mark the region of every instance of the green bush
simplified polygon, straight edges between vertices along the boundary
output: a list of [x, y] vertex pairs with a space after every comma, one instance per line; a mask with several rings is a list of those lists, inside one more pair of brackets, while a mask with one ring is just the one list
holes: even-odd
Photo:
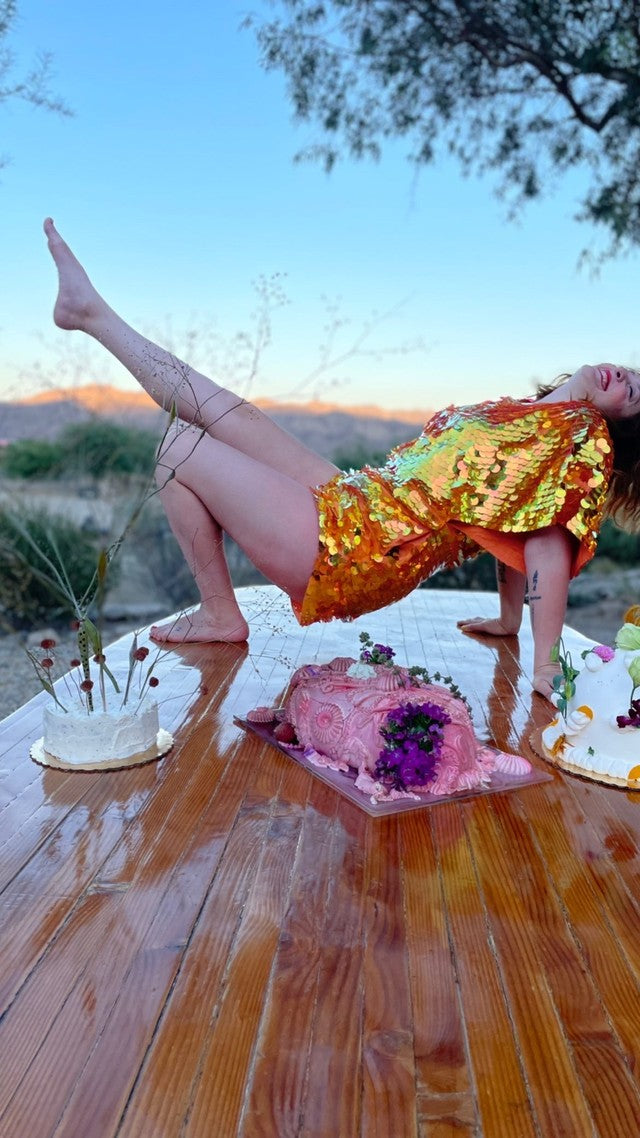
[[490, 553], [482, 553], [475, 558], [469, 560], [454, 568], [440, 570], [424, 582], [421, 587], [442, 589], [497, 591], [495, 560]]
[[33, 439], [27, 439], [10, 443], [5, 449], [2, 456], [2, 467], [4, 472], [8, 477], [29, 479], [42, 478], [55, 478], [59, 476], [63, 468], [64, 462], [64, 454], [62, 446], [57, 442]]
[[383, 465], [387, 457], [387, 452], [372, 449], [360, 440], [355, 440], [351, 447], [336, 451], [332, 459], [336, 466], [345, 471], [361, 469], [365, 465], [376, 467]]
[[[99, 551], [95, 541], [67, 519], [41, 511], [26, 511], [21, 509], [20, 513], [8, 510], [0, 511], [0, 609], [5, 621], [19, 629], [43, 622], [52, 623], [73, 616], [73, 604], [65, 590], [79, 599], [83, 597], [92, 584], [97, 564]], [[57, 583], [55, 572], [47, 563], [47, 558], [66, 577], [67, 591]], [[114, 579], [111, 566], [109, 571], [110, 581]]]
[[640, 534], [629, 533], [615, 525], [611, 520], [606, 519], [600, 532], [596, 557], [601, 556], [619, 564], [637, 566], [640, 562]]
[[158, 441], [153, 432], [120, 425], [109, 420], [95, 419], [87, 422], [72, 424], [65, 428], [54, 442], [32, 439], [16, 441], [7, 446], [2, 457], [2, 469], [8, 477], [31, 479], [88, 476], [96, 479], [108, 475], [152, 474]]
[[156, 449], [158, 440], [152, 432], [131, 427], [122, 426], [109, 420], [96, 419], [84, 423], [72, 424], [63, 430], [57, 440], [63, 451], [63, 468], [65, 474], [89, 475], [96, 478], [112, 474], [151, 474], [154, 470]]

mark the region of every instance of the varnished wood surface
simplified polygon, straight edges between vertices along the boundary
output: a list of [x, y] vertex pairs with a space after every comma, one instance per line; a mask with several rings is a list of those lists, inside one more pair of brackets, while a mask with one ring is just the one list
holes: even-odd
[[390, 818], [370, 818], [284, 756], [236, 728], [232, 717], [276, 698], [297, 663], [357, 652], [360, 629], [397, 648], [398, 660], [449, 671], [472, 700], [478, 736], [531, 758], [528, 735], [549, 717], [549, 708], [530, 688], [531, 637], [493, 642], [464, 636], [455, 628], [456, 617], [494, 612], [495, 596], [422, 590], [395, 607], [357, 622], [300, 630], [274, 589], [242, 593], [252, 628], [251, 647], [190, 645], [167, 654], [160, 667], [161, 723], [177, 736], [174, 751], [157, 763], [123, 772], [82, 774], [43, 770], [28, 759], [29, 744], [41, 735], [42, 695], [13, 715], [0, 728], [0, 1130], [2, 1138], [440, 1138], [630, 1138], [640, 1134], [640, 796], [551, 771], [552, 781], [512, 792], [445, 804]]

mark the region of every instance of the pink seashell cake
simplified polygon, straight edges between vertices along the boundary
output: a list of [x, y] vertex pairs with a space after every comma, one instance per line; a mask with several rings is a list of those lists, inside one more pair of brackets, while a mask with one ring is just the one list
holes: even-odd
[[348, 657], [335, 658], [330, 663], [300, 667], [292, 676], [282, 708], [259, 708], [247, 715], [249, 722], [278, 721], [274, 734], [281, 743], [303, 751], [306, 758], [317, 765], [343, 771], [356, 770], [356, 787], [375, 801], [446, 795], [475, 789], [486, 785], [494, 771], [521, 777], [530, 773], [531, 765], [519, 756], [502, 753], [476, 742], [468, 707], [456, 689], [433, 683], [417, 675], [422, 669], [407, 669], [391, 664], [392, 650], [380, 645], [373, 645], [365, 633], [361, 637], [366, 646], [358, 662]]

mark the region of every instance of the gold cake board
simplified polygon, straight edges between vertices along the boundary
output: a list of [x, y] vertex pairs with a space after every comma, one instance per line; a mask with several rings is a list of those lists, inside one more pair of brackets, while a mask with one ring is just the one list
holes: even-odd
[[64, 762], [44, 749], [44, 736], [37, 741], [30, 747], [30, 756], [36, 763], [50, 768], [67, 771], [75, 771], [88, 773], [98, 771], [115, 771], [149, 763], [157, 760], [170, 751], [174, 743], [173, 735], [163, 729], [159, 729], [156, 740], [156, 744], [144, 751], [136, 753], [126, 758], [117, 758], [84, 765]]
[[542, 728], [536, 728], [530, 736], [529, 742], [537, 754], [559, 770], [605, 785], [636, 791], [640, 790], [640, 778], [631, 780], [589, 770], [570, 763], [557, 756], [552, 756], [546, 748], [542, 740]]

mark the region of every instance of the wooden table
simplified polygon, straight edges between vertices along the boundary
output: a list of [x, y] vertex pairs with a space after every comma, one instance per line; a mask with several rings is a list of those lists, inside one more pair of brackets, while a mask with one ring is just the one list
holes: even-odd
[[499, 642], [467, 638], [454, 628], [457, 616], [494, 612], [495, 596], [423, 590], [384, 612], [353, 623], [299, 630], [275, 589], [242, 592], [253, 630], [251, 647], [189, 645], [167, 655], [161, 665], [162, 721], [177, 736], [173, 753], [155, 764], [115, 773], [70, 774], [39, 768], [28, 757], [29, 745], [40, 735], [41, 695], [2, 724], [0, 767], [0, 1133], [3, 1138], [294, 1138], [470, 1138], [631, 1137], [640, 1134], [640, 796], [552, 772], [552, 781], [507, 793], [442, 804], [391, 818], [370, 818], [283, 755], [234, 726], [233, 716], [275, 699], [296, 663], [357, 652], [360, 629], [397, 648], [399, 661], [446, 667], [471, 699], [479, 736], [529, 757], [528, 734], [548, 717], [548, 707], [530, 688], [531, 637]]

